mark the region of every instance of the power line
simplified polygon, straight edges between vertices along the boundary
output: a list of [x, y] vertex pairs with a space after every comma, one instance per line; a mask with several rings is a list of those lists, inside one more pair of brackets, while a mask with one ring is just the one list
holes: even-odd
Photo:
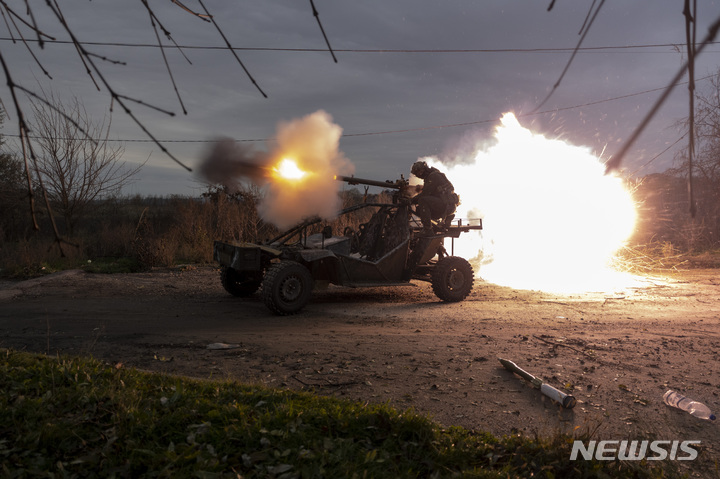
[[[395, 134], [430, 130], [487, 124], [496, 122], [499, 119], [485, 119], [481, 120], [450, 124], [429, 126], [405, 129], [355, 133], [344, 133], [340, 137], [352, 137], [373, 136], [389, 134]], [[614, 97], [571, 106], [555, 108], [547, 110], [516, 115], [521, 118], [524, 117], [536, 116], [581, 108], [624, 99], [664, 90], [666, 87], [655, 88]], [[207, 139], [189, 139], [185, 140], [159, 140], [163, 143], [214, 143], [219, 140]], [[107, 139], [107, 141], [132, 143], [150, 143], [154, 140], [146, 139]], [[254, 139], [234, 139], [234, 141], [246, 143], [261, 142], [265, 142], [273, 140], [275, 138], [258, 138]], [[701, 81], [714, 77], [714, 75], [709, 75], [696, 80]], [[16, 137], [19, 135], [13, 134], [6, 134], [3, 136]], [[675, 86], [686, 84], [688, 82], [678, 82]], [[29, 136], [29, 138], [39, 139], [39, 136]]]
[[[562, 47], [558, 48], [507, 48], [485, 49], [341, 49], [333, 48], [333, 52], [354, 53], [434, 53], [440, 54], [447, 53], [563, 53], [574, 52], [577, 48], [569, 47]], [[662, 44], [646, 44], [586, 47], [581, 47], [576, 51], [591, 52], [600, 52], [620, 50], [661, 48], [676, 48], [681, 44], [675, 43], [666, 43]], [[237, 51], [250, 51], [265, 52], [269, 51], [284, 52], [304, 52], [313, 53], [320, 52], [327, 53], [328, 49], [310, 48], [258, 47], [231, 47]], [[104, 46], [130, 48], [151, 48], [156, 49], [160, 48], [159, 44], [126, 42], [89, 42], [77, 42], [83, 46]], [[228, 46], [196, 45], [177, 45], [176, 48], [191, 50], [228, 50]], [[74, 45], [72, 41], [66, 40], [50, 40], [44, 39], [43, 42], [49, 44]], [[0, 37], [0, 41], [9, 41], [14, 43], [18, 40], [8, 37]], [[38, 42], [38, 39], [26, 39], [27, 43]], [[708, 44], [715, 45], [720, 44], [720, 42], [712, 42]]]

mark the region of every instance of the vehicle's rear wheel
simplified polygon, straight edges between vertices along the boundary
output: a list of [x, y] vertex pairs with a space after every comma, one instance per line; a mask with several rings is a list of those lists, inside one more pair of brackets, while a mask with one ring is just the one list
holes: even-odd
[[472, 290], [474, 281], [474, 275], [473, 268], [466, 259], [460, 257], [451, 256], [440, 259], [433, 269], [431, 275], [431, 282], [433, 290], [437, 297], [446, 302], [458, 302], [464, 300]]
[[262, 272], [257, 272], [239, 271], [230, 267], [223, 266], [221, 269], [221, 284], [227, 292], [235, 296], [242, 297], [250, 296], [258, 290], [262, 281]]
[[283, 261], [272, 266], [267, 270], [263, 281], [261, 293], [264, 302], [269, 309], [276, 314], [285, 315], [296, 314], [308, 303], [313, 287], [313, 279], [307, 268], [301, 264], [293, 261]]

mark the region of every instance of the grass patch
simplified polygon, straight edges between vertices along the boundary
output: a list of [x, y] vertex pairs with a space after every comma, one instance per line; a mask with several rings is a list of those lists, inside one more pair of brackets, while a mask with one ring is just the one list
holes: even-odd
[[572, 438], [560, 435], [548, 440], [518, 436], [497, 438], [489, 434], [457, 428], [443, 428], [426, 417], [409, 411], [399, 412], [386, 405], [371, 405], [297, 392], [242, 385], [237, 383], [200, 381], [109, 367], [95, 360], [48, 357], [0, 349], [0, 460], [3, 477], [160, 477], [239, 478], [265, 477], [288, 478], [313, 477], [470, 477], [483, 478], [516, 477], [669, 477], [666, 462], [658, 465], [569, 460]]

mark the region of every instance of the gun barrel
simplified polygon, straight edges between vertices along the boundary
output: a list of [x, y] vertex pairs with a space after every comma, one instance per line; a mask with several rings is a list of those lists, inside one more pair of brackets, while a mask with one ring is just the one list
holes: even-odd
[[361, 185], [375, 186], [383, 188], [394, 189], [401, 189], [402, 185], [398, 184], [398, 182], [393, 182], [389, 180], [383, 181], [374, 180], [359, 178], [352, 176], [346, 176], [336, 175], [335, 179], [339, 181], [344, 181], [351, 185]]

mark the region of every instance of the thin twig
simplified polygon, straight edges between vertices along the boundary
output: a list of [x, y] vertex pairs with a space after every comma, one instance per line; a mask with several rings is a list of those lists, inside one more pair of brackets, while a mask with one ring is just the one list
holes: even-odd
[[581, 28], [578, 33], [580, 35], [588, 24], [588, 20], [589, 20], [593, 10], [594, 6], [595, 5], [597, 0], [593, 0]]
[[102, 55], [96, 54], [88, 51], [88, 55], [92, 56], [101, 60], [112, 64], [126, 66], [128, 63], [120, 60], [114, 60]]
[[600, 10], [604, 4], [605, 0], [601, 0], [590, 21], [586, 27], [571, 56], [560, 76], [546, 97], [531, 113], [537, 112], [552, 96], [559, 86], [574, 60], [584, 40], [596, 18]]
[[208, 18], [212, 18], [212, 16], [208, 14], [206, 15], [198, 13], [185, 6], [185, 5], [178, 0], [171, 0], [173, 4], [174, 3], [187, 12], [199, 18], [204, 21], [208, 22], [212, 21]]
[[76, 36], [64, 20], [63, 16], [59, 9], [52, 5], [50, 0], [46, 0], [48, 6], [58, 19], [82, 55], [86, 58], [89, 65], [98, 76], [99, 79], [108, 91], [113, 99], [122, 107], [125, 112], [158, 147], [165, 154], [178, 164], [188, 171], [193, 170], [187, 166], [173, 155], [167, 149], [130, 110], [107, 80], [100, 70], [95, 64], [92, 59], [87, 53], [78, 40]]
[[310, 0], [311, 7], [314, 15], [317, 21], [319, 27], [327, 45], [330, 52], [335, 63], [339, 63], [334, 53], [327, 36], [324, 30], [322, 23], [321, 23], [317, 9], [315, 8], [314, 1]]
[[33, 11], [30, 7], [29, 1], [25, 0], [27, 15], [30, 17], [32, 24], [31, 28], [36, 32], [38, 42], [40, 49], [44, 48], [44, 42], [42, 38], [41, 31], [37, 24]]
[[[13, 13], [8, 8], [8, 17], [13, 26], [17, 33], [21, 41], [35, 62], [41, 70], [48, 78], [52, 80], [52, 77], [39, 60], [29, 45], [17, 24], [14, 19], [17, 15]], [[12, 34], [12, 30], [8, 24], [8, 29], [13, 37], [14, 42], [14, 37]], [[7, 9], [7, 6], [3, 6]], [[5, 18], [4, 12], [3, 17]], [[53, 40], [55, 39], [51, 37]], [[6, 22], [7, 25], [7, 19]]]
[[[85, 138], [95, 144], [98, 142], [71, 117], [55, 105], [36, 93], [20, 85], [13, 83], [13, 87], [24, 92], [27, 95], [41, 102], [62, 116], [68, 121], [73, 124], [73, 126], [85, 136]], [[31, 137], [26, 135], [26, 139]], [[29, 127], [27, 131], [30, 131]]]
[[115, 98], [124, 99], [138, 104], [165, 114], [169, 116], [175, 116], [174, 112], [167, 110], [145, 102], [139, 99], [137, 99], [120, 94], [116, 94]]
[[[39, 35], [46, 37], [51, 40], [55, 41], [56, 38], [46, 34], [38, 29], [36, 26], [28, 22], [24, 19], [8, 6], [6, 2], [3, 0], [0, 3], [7, 12], [9, 16], [17, 18], [18, 20], [29, 28], [34, 31]], [[7, 29], [10, 31], [10, 28]], [[38, 42], [41, 40], [37, 40]]]
[[165, 53], [165, 50], [158, 32], [158, 24], [163, 31], [167, 38], [171, 38], [170, 32], [163, 26], [150, 7], [147, 0], [142, 0], [143, 5], [145, 6], [148, 12], [153, 30], [155, 34], [161, 53], [163, 59], [169, 76], [180, 105], [184, 114], [187, 115], [187, 111], [184, 104], [178, 89], [171, 69]]
[[263, 97], [267, 98], [267, 94], [262, 90], [248, 70], [243, 63], [239, 58], [239, 57], [223, 32], [213, 18], [209, 13], [202, 0], [198, 0], [198, 1], [208, 16], [222, 38], [225, 41], [227, 48], [232, 54], [245, 72], [246, 74], [253, 84], [263, 96]]
[[[72, 42], [75, 49], [81, 62], [85, 68], [87, 76], [88, 75], [98, 91], [101, 91], [100, 85], [99, 85], [94, 77], [93, 73], [88, 64], [83, 54], [83, 50], [74, 42]], [[56, 10], [59, 15], [59, 19], [61, 24], [67, 29], [69, 28], [63, 15], [60, 7], [56, 0], [52, 0], [55, 4]], [[46, 0], [48, 6], [50, 6], [49, 1], [50, 0]]]

